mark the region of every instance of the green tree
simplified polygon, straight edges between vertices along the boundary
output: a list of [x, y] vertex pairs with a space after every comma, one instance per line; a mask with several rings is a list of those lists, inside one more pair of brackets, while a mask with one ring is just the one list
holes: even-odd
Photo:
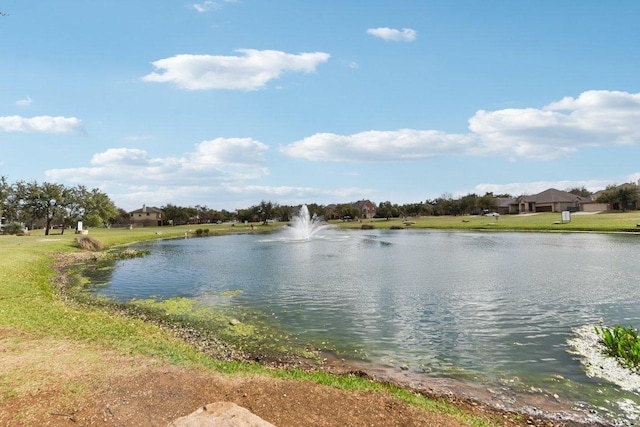
[[307, 206], [310, 216], [313, 217], [314, 215], [318, 217], [323, 217], [325, 216], [326, 208], [325, 206], [317, 204], [318, 203], [308, 203]]
[[637, 186], [623, 185], [618, 188], [617, 193], [617, 197], [622, 211], [635, 207], [636, 204], [640, 198], [640, 196]]
[[376, 216], [386, 218], [388, 221], [392, 217], [396, 217], [400, 215], [400, 210], [397, 205], [393, 205], [389, 200], [384, 202], [380, 202], [376, 210]]
[[116, 208], [116, 213], [113, 217], [109, 218], [110, 223], [113, 224], [129, 224], [130, 222], [130, 213], [125, 210], [121, 208]]
[[475, 193], [471, 193], [464, 196], [459, 199], [460, 206], [460, 210], [463, 215], [471, 214], [473, 212], [477, 209], [477, 201], [478, 197]]
[[270, 201], [264, 201], [263, 199], [257, 209], [257, 212], [260, 219], [264, 225], [267, 225], [269, 220], [273, 219], [274, 211], [278, 209], [278, 204]]
[[164, 213], [167, 220], [173, 225], [178, 225], [183, 224], [187, 222], [189, 218], [189, 213], [186, 208], [175, 205], [169, 203], [169, 204], [161, 207], [161, 209]]
[[233, 218], [233, 214], [232, 213], [224, 209], [220, 211], [214, 211], [214, 214], [212, 220], [214, 222], [220, 221], [223, 222], [229, 221]]
[[237, 212], [236, 217], [239, 222], [253, 222], [258, 216], [258, 206], [253, 206], [247, 209], [239, 209]]
[[575, 195], [583, 197], [589, 197], [593, 194], [583, 186], [581, 187], [575, 187], [568, 190], [566, 191], [568, 192]]
[[106, 226], [116, 218], [118, 217], [119, 211], [107, 194], [95, 188], [88, 192], [86, 190], [82, 185], [76, 190], [76, 194], [81, 198], [80, 203], [83, 209], [83, 214], [82, 219], [87, 222], [87, 226], [93, 227]]
[[293, 214], [293, 207], [291, 206], [285, 205], [281, 205], [279, 208], [279, 216], [281, 220], [286, 222], [290, 221]]
[[476, 206], [482, 211], [494, 211], [497, 209], [498, 205], [496, 197], [494, 197], [492, 193], [487, 193], [483, 196], [479, 197], [476, 201]]
[[49, 234], [54, 218], [60, 218], [64, 217], [64, 209], [67, 202], [64, 185], [45, 182], [41, 185], [34, 181], [34, 182], [27, 184], [27, 190], [25, 206], [35, 220], [41, 219], [45, 221], [45, 236]]
[[433, 202], [433, 211], [434, 215], [457, 215], [460, 211], [460, 203], [452, 198], [452, 195], [449, 193], [445, 193], [442, 195]]
[[335, 209], [336, 214], [341, 218], [345, 219], [349, 218], [354, 219], [359, 216], [360, 213], [358, 208], [350, 203], [345, 204], [338, 204]]
[[8, 220], [25, 223], [29, 223], [29, 228], [34, 228], [32, 223], [33, 219], [27, 205], [28, 191], [28, 184], [23, 181], [18, 181], [12, 185], [7, 200], [4, 214], [7, 219]]
[[10, 197], [12, 189], [11, 185], [8, 182], [6, 176], [0, 176], [0, 217], [4, 217], [7, 210], [7, 203]]
[[640, 190], [635, 184], [624, 184], [619, 186], [613, 185], [607, 186], [603, 193], [595, 200], [599, 203], [606, 203], [611, 205], [612, 209], [624, 211], [635, 206], [640, 199]]

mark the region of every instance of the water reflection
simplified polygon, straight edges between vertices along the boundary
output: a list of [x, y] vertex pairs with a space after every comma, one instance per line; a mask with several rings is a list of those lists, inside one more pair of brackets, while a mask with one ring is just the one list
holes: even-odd
[[153, 253], [148, 257], [120, 262], [109, 285], [98, 292], [117, 299], [183, 296], [196, 298], [227, 290], [243, 290], [232, 302], [244, 308], [272, 313], [292, 335], [306, 342], [324, 343], [349, 354], [365, 354], [374, 362], [402, 366], [412, 371], [479, 380], [493, 385], [511, 381], [523, 388], [544, 387], [548, 392], [620, 412], [616, 402], [623, 398], [638, 402], [638, 395], [618, 392], [615, 387], [586, 377], [577, 357], [567, 351], [573, 328], [605, 319], [608, 324], [640, 325], [640, 287], [636, 286], [640, 271], [640, 242], [636, 236], [584, 234], [451, 232], [413, 230], [352, 232], [325, 230], [323, 238], [296, 244], [255, 234], [158, 242], [142, 245]]

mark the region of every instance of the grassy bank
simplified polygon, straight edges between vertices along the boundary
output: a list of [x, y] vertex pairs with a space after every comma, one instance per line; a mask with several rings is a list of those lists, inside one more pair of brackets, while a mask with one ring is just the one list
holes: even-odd
[[427, 228], [431, 229], [488, 230], [542, 231], [583, 231], [606, 232], [640, 232], [640, 211], [631, 211], [623, 213], [599, 213], [595, 214], [575, 213], [571, 215], [571, 220], [567, 222], [562, 222], [561, 213], [540, 213], [528, 215], [502, 215], [498, 217], [472, 216], [431, 216], [416, 218], [393, 218], [389, 220], [383, 219], [366, 219], [362, 223], [355, 221], [346, 222], [340, 221], [332, 221], [333, 224], [346, 229], [360, 229], [364, 225], [382, 229], [397, 228]]
[[[28, 236], [0, 236], [0, 341], [7, 340], [18, 346], [23, 336], [40, 338], [45, 346], [52, 338], [79, 343], [83, 350], [74, 354], [75, 364], [82, 365], [103, 363], [99, 358], [92, 357], [86, 348], [95, 348], [97, 353], [103, 349], [123, 355], [147, 356], [176, 365], [208, 369], [238, 375], [257, 374], [308, 380], [348, 390], [382, 390], [427, 410], [447, 414], [471, 426], [487, 426], [494, 425], [486, 419], [472, 416], [449, 404], [420, 397], [408, 391], [388, 385], [375, 383], [357, 376], [335, 376], [322, 372], [307, 372], [297, 369], [275, 371], [252, 363], [219, 361], [207, 356], [166, 330], [148, 322], [118, 315], [106, 307], [80, 305], [60, 297], [54, 282], [53, 255], [79, 251], [72, 242], [76, 236], [71, 232], [60, 234], [54, 230], [48, 237], [36, 230]], [[92, 229], [89, 234], [103, 243], [107, 249], [133, 242], [158, 239], [183, 237], [196, 227], [178, 227], [126, 229]], [[28, 387], [39, 387], [38, 380], [30, 384], [22, 371], [1, 373], [0, 378], [0, 404], [18, 394], [30, 393]], [[210, 226], [210, 235], [250, 231], [250, 226]], [[256, 230], [266, 230], [271, 228], [256, 227]]]

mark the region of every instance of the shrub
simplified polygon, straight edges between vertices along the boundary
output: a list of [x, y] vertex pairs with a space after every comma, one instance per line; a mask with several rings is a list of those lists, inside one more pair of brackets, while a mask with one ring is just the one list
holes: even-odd
[[201, 236], [203, 233], [203, 229], [197, 229], [196, 228], [195, 233], [197, 236]]
[[96, 239], [87, 235], [82, 235], [84, 236], [76, 237], [74, 240], [75, 245], [79, 248], [85, 250], [97, 252], [103, 250], [103, 244]]
[[7, 234], [19, 234], [24, 232], [24, 226], [21, 224], [17, 222], [13, 222], [6, 224], [3, 229], [4, 233]]
[[368, 224], [363, 224], [361, 227], [362, 230], [370, 230], [375, 228], [374, 225]]

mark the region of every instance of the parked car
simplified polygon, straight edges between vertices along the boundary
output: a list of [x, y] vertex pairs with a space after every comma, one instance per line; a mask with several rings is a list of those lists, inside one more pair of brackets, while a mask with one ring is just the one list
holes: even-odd
[[493, 217], [499, 217], [500, 215], [499, 213], [495, 212], [488, 212], [483, 214], [484, 216]]

